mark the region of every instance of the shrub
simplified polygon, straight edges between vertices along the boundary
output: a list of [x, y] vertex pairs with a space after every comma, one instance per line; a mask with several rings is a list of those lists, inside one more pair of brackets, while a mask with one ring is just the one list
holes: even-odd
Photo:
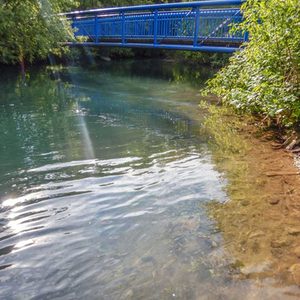
[[213, 93], [221, 97], [223, 103], [234, 107], [240, 111], [263, 115], [273, 120], [278, 124], [290, 125], [300, 122], [300, 0], [248, 0], [242, 7], [245, 20], [233, 30], [241, 30], [249, 33], [250, 40], [241, 51], [235, 53], [230, 59], [229, 64], [218, 73], [208, 84], [207, 92]]

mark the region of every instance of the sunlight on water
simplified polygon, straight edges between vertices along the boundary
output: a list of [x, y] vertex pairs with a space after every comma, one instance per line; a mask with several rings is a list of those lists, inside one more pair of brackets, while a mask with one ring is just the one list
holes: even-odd
[[82, 136], [82, 141], [84, 149], [84, 157], [87, 159], [92, 159], [96, 156], [95, 155], [91, 139], [90, 138], [89, 132], [83, 115], [79, 108], [77, 108], [76, 112], [78, 115], [78, 117], [80, 129]]

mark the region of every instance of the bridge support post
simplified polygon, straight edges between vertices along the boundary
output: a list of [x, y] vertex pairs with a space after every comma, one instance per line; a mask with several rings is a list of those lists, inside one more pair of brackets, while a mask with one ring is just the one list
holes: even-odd
[[153, 31], [154, 37], [154, 46], [157, 45], [157, 40], [158, 24], [158, 10], [155, 10], [154, 13], [154, 27]]
[[195, 23], [194, 34], [193, 45], [194, 47], [197, 46], [198, 41], [199, 29], [200, 19], [199, 21], [200, 14], [200, 10], [198, 6], [195, 10]]
[[122, 42], [123, 46], [126, 42], [125, 37], [125, 14], [123, 10], [121, 14], [122, 17], [121, 26]]
[[98, 31], [98, 19], [97, 15], [95, 15], [94, 28], [95, 38], [95, 42], [98, 43], [98, 36], [99, 38]]

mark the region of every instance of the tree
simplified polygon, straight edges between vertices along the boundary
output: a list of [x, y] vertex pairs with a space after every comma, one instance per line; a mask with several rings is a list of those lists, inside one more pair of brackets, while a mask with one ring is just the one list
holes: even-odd
[[108, 7], [125, 6], [136, 5], [149, 4], [153, 4], [161, 1], [149, 0], [80, 0], [80, 9], [86, 9], [95, 8]]
[[210, 81], [208, 91], [216, 94], [221, 97], [224, 103], [233, 106], [239, 110], [265, 115], [279, 124], [289, 125], [300, 121], [300, 9], [299, 0], [248, 0], [242, 8], [244, 13], [245, 21], [236, 29], [249, 32], [250, 42], [246, 45], [244, 50], [236, 53], [231, 59], [229, 65], [219, 72], [215, 78]]
[[61, 54], [63, 50], [61, 43], [65, 41], [73, 38], [73, 32], [67, 20], [55, 15], [58, 13], [71, 9], [77, 5], [76, 0], [0, 0], [0, 62], [5, 63], [15, 63], [19, 62], [23, 64], [24, 60], [31, 62], [36, 59], [45, 59], [49, 53]]

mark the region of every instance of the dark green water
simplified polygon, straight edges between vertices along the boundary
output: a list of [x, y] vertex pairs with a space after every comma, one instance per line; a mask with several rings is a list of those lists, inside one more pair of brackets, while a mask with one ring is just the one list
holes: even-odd
[[[211, 73], [204, 69], [196, 73], [187, 67], [181, 68], [168, 62], [148, 60], [144, 61], [104, 63], [99, 66], [58, 68], [54, 71], [33, 70], [26, 86], [20, 85], [17, 74], [6, 69], [2, 72], [0, 82], [0, 204], [0, 299], [240, 299], [241, 292], [252, 288], [254, 282], [234, 280], [233, 259], [224, 254], [222, 235], [207, 216], [204, 206], [212, 200], [225, 201], [227, 197], [224, 191], [226, 181], [216, 170], [211, 158], [212, 154], [208, 146], [208, 137], [200, 133], [201, 112], [198, 108], [200, 86]], [[190, 79], [196, 77], [197, 84]]]

